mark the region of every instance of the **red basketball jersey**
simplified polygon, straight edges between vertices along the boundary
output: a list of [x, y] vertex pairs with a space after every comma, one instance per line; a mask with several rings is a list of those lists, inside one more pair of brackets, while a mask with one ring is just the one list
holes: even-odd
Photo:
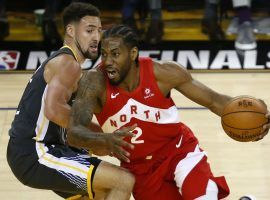
[[[134, 131], [136, 137], [125, 139], [136, 146], [134, 149], [129, 151], [131, 154], [129, 163], [122, 162], [120, 165], [126, 168], [134, 174], [136, 178], [136, 183], [134, 187], [133, 194], [136, 199], [178, 199], [194, 199], [205, 194], [205, 189], [209, 179], [215, 180], [219, 188], [219, 198], [224, 198], [230, 193], [224, 177], [214, 178], [209, 165], [206, 161], [206, 155], [201, 159], [186, 159], [187, 155], [191, 155], [196, 151], [196, 153], [202, 153], [199, 149], [198, 142], [191, 130], [180, 121], [177, 109], [171, 97], [165, 97], [161, 92], [157, 84], [153, 69], [153, 61], [149, 58], [139, 58], [140, 80], [139, 86], [133, 92], [128, 92], [116, 86], [110, 85], [109, 80], [106, 80], [106, 102], [101, 112], [96, 115], [100, 125], [105, 133], [111, 133], [122, 127], [130, 126], [136, 123], [137, 125]], [[174, 179], [176, 166], [183, 158], [186, 163], [185, 172], [189, 172], [183, 178], [183, 184], [180, 195], [179, 190]]]
[[97, 114], [96, 116], [104, 132], [113, 132], [118, 129], [125, 126], [130, 126], [136, 123], [138, 125], [134, 132], [137, 136], [128, 141], [135, 145], [135, 150], [130, 151], [131, 155], [130, 160], [145, 159], [149, 156], [150, 160], [151, 155], [179, 136], [180, 121], [177, 109], [171, 97], [166, 97], [162, 94], [157, 85], [155, 76], [153, 72], [153, 61], [149, 58], [139, 58], [140, 78], [140, 82], [138, 87], [134, 91], [128, 92], [116, 86], [109, 84], [109, 80], [107, 80], [106, 87], [107, 93], [106, 102], [101, 113]]

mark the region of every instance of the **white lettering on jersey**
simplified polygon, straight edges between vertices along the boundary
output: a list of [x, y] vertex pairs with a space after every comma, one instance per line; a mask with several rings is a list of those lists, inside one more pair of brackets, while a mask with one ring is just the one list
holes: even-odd
[[135, 135], [135, 136], [131, 138], [131, 143], [136, 144], [144, 143], [144, 140], [139, 139], [139, 138], [142, 134], [142, 129], [138, 127], [137, 127], [131, 132], [137, 135]]
[[112, 132], [130, 122], [131, 119], [134, 118], [143, 121], [155, 123], [160, 124], [166, 124], [179, 123], [180, 121], [177, 109], [174, 105], [166, 109], [158, 108], [149, 106], [141, 103], [133, 99], [129, 99], [125, 105], [123, 106], [121, 110], [120, 110], [112, 116], [108, 117], [108, 118], [104, 123], [102, 126], [103, 131], [107, 132]]

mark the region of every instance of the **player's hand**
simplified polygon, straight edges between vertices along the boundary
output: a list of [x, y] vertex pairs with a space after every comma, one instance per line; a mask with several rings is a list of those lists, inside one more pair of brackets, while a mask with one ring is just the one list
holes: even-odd
[[131, 144], [125, 141], [124, 140], [125, 137], [134, 137], [135, 135], [135, 134], [131, 132], [137, 127], [137, 124], [135, 124], [129, 127], [124, 127], [118, 130], [111, 134], [108, 134], [107, 143], [109, 147], [110, 153], [112, 155], [126, 162], [130, 162], [130, 161], [128, 157], [130, 156], [130, 153], [123, 148], [134, 149], [134, 145]]
[[[254, 139], [254, 143], [256, 141], [258, 141], [264, 138], [268, 133], [270, 126], [270, 115], [269, 110], [268, 112], [265, 116], [268, 120], [268, 122], [264, 125], [262, 130], [261, 133], [262, 133], [255, 141]], [[266, 108], [267, 106], [267, 105], [262, 99], [258, 99], [265, 105]]]
[[268, 134], [270, 126], [270, 112], [268, 112], [265, 116], [268, 120], [268, 121], [263, 127], [262, 131], [261, 132], [262, 134], [255, 140], [253, 141], [258, 141], [262, 139]]

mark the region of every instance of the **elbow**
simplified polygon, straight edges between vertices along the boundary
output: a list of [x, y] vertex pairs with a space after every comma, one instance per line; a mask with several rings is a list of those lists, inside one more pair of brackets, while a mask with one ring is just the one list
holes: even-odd
[[55, 121], [56, 115], [56, 113], [53, 108], [49, 108], [45, 106], [44, 110], [44, 114], [46, 118], [50, 121]]
[[76, 138], [74, 131], [71, 127], [70, 129], [67, 130], [67, 143], [71, 146], [76, 146], [76, 142], [75, 138]]

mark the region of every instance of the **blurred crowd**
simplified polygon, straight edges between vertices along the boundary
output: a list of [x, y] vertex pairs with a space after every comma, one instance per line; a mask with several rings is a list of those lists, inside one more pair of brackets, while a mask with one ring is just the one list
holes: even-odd
[[255, 49], [257, 46], [255, 34], [256, 33], [270, 34], [270, 0], [257, 0], [255, 4], [261, 3], [262, 7], [263, 7], [262, 12], [265, 12], [265, 17], [258, 19], [253, 19], [252, 14], [252, 7], [255, 3], [255, 1], [249, 0], [205, 0], [205, 4], [204, 15], [202, 22], [202, 32], [208, 35], [210, 40], [224, 40], [225, 38], [224, 30], [221, 28], [221, 24], [220, 22], [225, 13], [230, 2], [227, 1], [232, 1], [233, 8], [235, 15], [227, 30], [227, 33], [232, 34], [236, 34], [235, 45], [236, 49], [244, 50], [248, 50]]
[[[202, 32], [208, 36], [210, 41], [225, 40], [226, 36], [224, 28], [222, 28], [222, 19], [225, 17], [228, 10], [232, 10], [235, 14], [227, 30], [227, 34], [236, 34], [235, 44], [235, 48], [242, 50], [246, 50], [255, 49], [257, 46], [255, 34], [257, 33], [270, 34], [270, 0], [257, 0], [256, 5], [259, 1], [264, 9], [262, 12], [265, 12], [265, 17], [260, 19], [253, 19], [252, 14], [252, 6], [256, 3], [251, 0], [204, 0], [204, 12], [202, 17], [201, 26]], [[162, 0], [122, 0], [121, 3], [122, 23], [132, 27], [144, 41], [150, 44], [159, 44], [162, 40], [164, 33], [164, 23], [162, 15]], [[44, 11], [41, 24], [44, 40], [54, 44], [61, 42], [61, 36], [56, 26], [55, 17], [61, 5], [61, 0], [45, 0]], [[0, 40], [2, 40], [9, 35], [9, 25], [6, 10], [6, 0], [0, 0]], [[139, 19], [134, 17], [139, 15]], [[143, 23], [147, 20], [149, 23]], [[227, 5], [233, 5], [231, 7]], [[88, 1], [92, 3], [91, 0]]]

